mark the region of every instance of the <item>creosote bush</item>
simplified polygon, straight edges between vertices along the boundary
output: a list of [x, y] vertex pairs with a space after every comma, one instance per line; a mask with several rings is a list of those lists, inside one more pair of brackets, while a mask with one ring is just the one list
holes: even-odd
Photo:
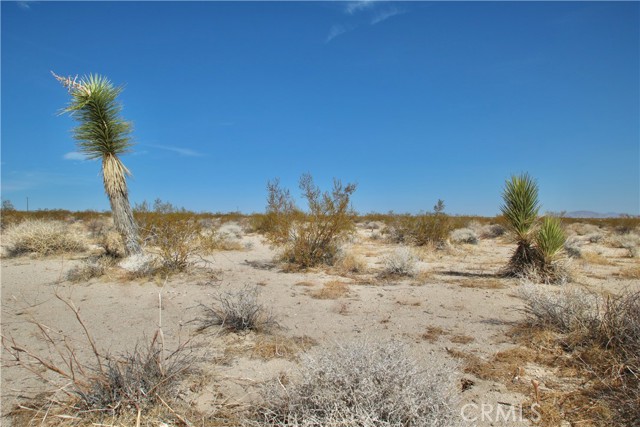
[[184, 271], [191, 265], [193, 256], [203, 253], [206, 244], [204, 239], [202, 225], [197, 219], [187, 214], [181, 213], [137, 213], [136, 218], [140, 225], [140, 233], [149, 251], [159, 257], [162, 268], [168, 271]]
[[10, 255], [15, 256], [28, 253], [36, 253], [40, 255], [48, 255], [75, 252], [81, 252], [87, 250], [87, 243], [85, 237], [74, 230], [66, 223], [59, 221], [31, 220], [25, 220], [25, 221], [11, 227], [4, 233], [3, 239], [8, 244], [7, 248]]
[[311, 175], [305, 174], [300, 178], [299, 187], [308, 205], [308, 212], [303, 212], [296, 206], [288, 190], [280, 188], [278, 179], [268, 183], [268, 205], [262, 228], [266, 230], [266, 235], [272, 244], [283, 247], [282, 260], [301, 268], [313, 267], [320, 264], [333, 265], [339, 250], [339, 246], [354, 229], [354, 221], [355, 214], [350, 205], [351, 196], [356, 190], [356, 184], [343, 185], [339, 180], [335, 180], [332, 192], [323, 192], [314, 183]]
[[280, 382], [269, 385], [263, 391], [264, 404], [255, 410], [256, 426], [333, 426], [356, 427], [364, 426], [379, 427], [443, 427], [453, 425], [455, 418], [455, 400], [454, 370], [432, 365], [422, 367], [408, 355], [407, 347], [395, 341], [380, 343], [361, 340], [339, 347], [334, 350], [307, 357], [301, 372], [301, 379], [286, 385]]
[[400, 215], [396, 216], [386, 231], [390, 241], [394, 243], [400, 243], [411, 244], [417, 246], [425, 246], [430, 245], [440, 249], [444, 247], [451, 231], [454, 229], [453, 219], [444, 212], [445, 206], [443, 200], [438, 200], [431, 213], [424, 213], [416, 216], [406, 215]]

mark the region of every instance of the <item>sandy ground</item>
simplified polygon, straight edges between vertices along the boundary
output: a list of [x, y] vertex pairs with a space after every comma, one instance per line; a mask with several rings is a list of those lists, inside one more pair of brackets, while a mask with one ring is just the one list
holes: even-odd
[[[149, 340], [157, 329], [160, 318], [167, 347], [172, 348], [188, 340], [206, 374], [204, 387], [188, 396], [203, 412], [211, 409], [218, 398], [246, 405], [257, 399], [260, 384], [281, 374], [295, 372], [300, 360], [285, 357], [259, 358], [251, 350], [262, 337], [253, 333], [225, 335], [213, 328], [199, 334], [193, 320], [203, 314], [198, 304], [212, 304], [214, 296], [222, 291], [257, 285], [261, 303], [270, 310], [281, 327], [275, 334], [284, 338], [303, 337], [314, 344], [309, 351], [320, 351], [333, 345], [363, 337], [374, 340], [396, 339], [409, 344], [413, 355], [425, 365], [445, 364], [459, 370], [461, 361], [451, 356], [452, 350], [458, 350], [489, 361], [497, 352], [515, 346], [508, 334], [512, 325], [522, 319], [522, 303], [516, 294], [517, 281], [498, 277], [497, 273], [510, 257], [515, 246], [502, 238], [480, 240], [478, 245], [457, 245], [443, 251], [417, 249], [419, 274], [413, 278], [381, 280], [375, 276], [382, 268], [382, 258], [397, 247], [370, 238], [375, 231], [359, 227], [357, 236], [347, 249], [367, 263], [368, 273], [341, 275], [331, 268], [289, 274], [273, 263], [275, 252], [256, 234], [242, 236], [243, 250], [219, 252], [203, 261], [191, 272], [173, 276], [167, 280], [137, 279], [129, 282], [116, 273], [79, 284], [64, 280], [68, 271], [88, 254], [41, 258], [21, 257], [1, 260], [2, 300], [2, 333], [45, 355], [51, 351], [37, 336], [34, 319], [74, 339], [81, 357], [90, 357], [81, 329], [73, 314], [54, 294], [73, 301], [101, 350], [117, 355]], [[637, 264], [637, 259], [626, 258], [623, 250], [591, 245], [600, 256], [594, 262], [576, 261], [573, 266], [580, 283], [596, 289], [616, 291], [629, 286], [638, 286], [637, 281], [615, 278], [615, 272]], [[504, 383], [482, 380], [461, 372], [461, 377], [472, 381], [472, 385], [460, 394], [460, 406], [471, 419], [482, 405], [516, 407], [531, 397], [509, 391]], [[2, 370], [2, 409], [5, 414], [21, 397], [36, 394], [46, 386], [17, 369], [4, 366]], [[312, 295], [332, 280], [347, 283], [348, 294], [334, 299], [316, 299]], [[529, 425], [528, 421], [479, 419], [474, 424], [481, 426], [510, 426]], [[438, 329], [442, 332], [428, 340], [423, 334]], [[1, 425], [10, 425], [5, 417]]]

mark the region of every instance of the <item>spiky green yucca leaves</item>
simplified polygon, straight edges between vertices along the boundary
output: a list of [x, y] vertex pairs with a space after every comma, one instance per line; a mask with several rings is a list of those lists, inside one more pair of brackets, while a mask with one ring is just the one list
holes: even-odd
[[518, 242], [529, 242], [531, 230], [537, 219], [540, 205], [538, 199], [538, 188], [536, 182], [526, 173], [519, 176], [513, 176], [505, 184], [503, 195], [504, 204], [500, 209], [507, 221], [508, 228], [513, 232]]
[[536, 247], [547, 265], [553, 262], [559, 252], [563, 249], [566, 239], [565, 234], [562, 228], [560, 220], [555, 217], [545, 217], [536, 235], [535, 242]]
[[556, 262], [558, 255], [564, 246], [565, 238], [559, 218], [547, 217], [539, 224], [538, 215], [540, 205], [538, 199], [538, 188], [536, 183], [527, 173], [517, 176], [513, 176], [506, 182], [503, 193], [504, 205], [500, 207], [509, 228], [518, 246], [504, 272], [508, 276], [524, 276], [540, 279], [545, 282], [556, 282], [564, 280], [561, 269]]
[[88, 159], [101, 159], [104, 187], [111, 204], [115, 226], [123, 237], [128, 254], [142, 253], [137, 237], [137, 230], [129, 203], [126, 176], [131, 174], [118, 157], [129, 151], [132, 145], [130, 136], [133, 125], [121, 118], [121, 106], [117, 99], [122, 91], [122, 87], [116, 87], [105, 77], [98, 75], [89, 75], [80, 79], [60, 76], [52, 73], [57, 80], [70, 91], [71, 101], [63, 111], [69, 114], [80, 123], [73, 132], [78, 148]]
[[117, 97], [122, 93], [122, 87], [115, 87], [107, 78], [97, 75], [90, 75], [81, 79], [70, 91], [72, 99], [69, 105], [64, 111], [70, 113], [80, 124], [74, 130], [74, 137], [78, 142], [79, 151], [86, 155], [90, 159], [98, 159], [108, 155], [118, 156], [129, 151], [132, 145], [130, 136], [132, 128], [131, 123], [123, 120], [120, 115], [122, 107], [117, 101]]

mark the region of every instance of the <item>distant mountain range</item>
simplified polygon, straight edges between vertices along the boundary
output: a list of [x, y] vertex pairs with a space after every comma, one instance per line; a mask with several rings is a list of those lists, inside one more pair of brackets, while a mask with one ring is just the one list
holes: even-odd
[[565, 217], [570, 218], [616, 218], [621, 217], [626, 215], [624, 214], [612, 212], [605, 213], [601, 213], [590, 211], [575, 211], [571, 212], [568, 212], [564, 214]]

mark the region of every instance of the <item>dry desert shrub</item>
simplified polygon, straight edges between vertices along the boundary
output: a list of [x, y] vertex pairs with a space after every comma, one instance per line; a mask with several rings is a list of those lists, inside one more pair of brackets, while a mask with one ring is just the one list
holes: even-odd
[[628, 256], [632, 258], [638, 257], [640, 249], [640, 235], [633, 233], [627, 233], [613, 236], [608, 240], [608, 244], [613, 247], [617, 248], [626, 249], [628, 252]]
[[255, 410], [255, 426], [332, 426], [355, 427], [443, 427], [453, 425], [455, 417], [455, 370], [431, 365], [425, 369], [409, 356], [406, 346], [395, 341], [380, 343], [360, 340], [323, 353], [306, 357], [300, 380], [285, 385], [282, 381], [274, 382], [263, 390], [263, 404]]
[[39, 255], [47, 255], [77, 252], [81, 252], [87, 250], [87, 242], [85, 237], [67, 224], [61, 221], [27, 220], [7, 229], [3, 236], [7, 245], [7, 249], [10, 256], [15, 256], [27, 253], [35, 253]]
[[[578, 374], [588, 379], [572, 398], [581, 403], [573, 404], [579, 406], [597, 400], [609, 408], [607, 418], [610, 424], [614, 419], [619, 425], [637, 425], [640, 420], [640, 340], [640, 291], [626, 291], [621, 294], [610, 296], [605, 299], [597, 294], [574, 287], [551, 291], [526, 282], [518, 289], [525, 302], [529, 325], [545, 328], [560, 333], [557, 344], [569, 359], [563, 363], [577, 369]], [[554, 357], [550, 364], [554, 365], [557, 359]]]
[[486, 224], [488, 225], [483, 225], [480, 229], [478, 233], [482, 239], [491, 239], [499, 237], [503, 235], [507, 232], [506, 228], [502, 225], [498, 224]]
[[283, 247], [282, 260], [301, 269], [321, 264], [333, 265], [339, 250], [340, 243], [344, 242], [354, 229], [354, 220], [355, 214], [350, 203], [351, 197], [357, 188], [355, 184], [344, 185], [338, 180], [334, 180], [334, 186], [331, 192], [323, 192], [314, 183], [311, 175], [305, 174], [300, 178], [299, 187], [308, 205], [308, 212], [303, 212], [297, 207], [288, 190], [280, 188], [278, 179], [268, 183], [268, 205], [263, 227], [266, 231], [266, 235], [272, 244]]
[[214, 247], [218, 246], [219, 240], [215, 234], [206, 234], [201, 221], [189, 213], [147, 213], [143, 214], [139, 213], [137, 219], [140, 225], [141, 235], [148, 251], [157, 257], [159, 262], [159, 268], [167, 272], [184, 271], [192, 265], [194, 258], [207, 253]]
[[567, 232], [570, 234], [575, 234], [579, 236], [585, 236], [591, 234], [600, 234], [602, 230], [601, 230], [599, 226], [593, 224], [585, 223], [577, 222], [579, 223], [572, 223], [567, 226]]
[[426, 213], [415, 216], [407, 215], [400, 215], [396, 216], [391, 224], [385, 230], [389, 240], [393, 243], [410, 244], [417, 246], [433, 246], [440, 249], [444, 247], [448, 237], [453, 228], [453, 219], [444, 212], [444, 202], [439, 199], [432, 213]]
[[309, 350], [313, 346], [317, 345], [317, 341], [307, 336], [303, 336], [289, 337], [277, 334], [269, 334], [271, 335], [260, 336], [257, 340], [251, 351], [251, 357], [266, 360], [277, 358], [281, 358], [291, 360], [297, 360], [299, 353]]
[[[168, 401], [175, 405], [178, 386], [194, 369], [194, 360], [185, 344], [172, 351], [166, 351], [160, 328], [146, 346], [136, 346], [130, 351], [118, 356], [106, 354], [100, 349], [80, 315], [80, 311], [72, 302], [56, 295], [74, 314], [84, 333], [85, 349], [91, 362], [80, 356], [80, 341], [51, 329], [44, 324], [35, 322], [40, 339], [47, 344], [51, 353], [47, 354], [29, 348], [10, 336], [1, 336], [6, 359], [3, 368], [20, 368], [45, 382], [50, 388], [30, 401], [22, 403], [12, 414], [18, 425], [98, 425], [107, 420], [116, 424], [140, 425], [140, 419], [148, 420], [158, 413]], [[176, 422], [185, 419], [174, 412], [165, 410], [160, 418], [172, 419]], [[74, 421], [66, 424], [61, 420]]]
[[571, 258], [582, 258], [582, 253], [579, 239], [577, 239], [574, 235], [565, 241], [564, 248], [565, 253]]
[[100, 277], [106, 274], [107, 270], [115, 265], [116, 261], [113, 257], [107, 256], [100, 256], [96, 257], [91, 257], [85, 260], [79, 265], [71, 269], [67, 273], [67, 280], [74, 282], [80, 282], [87, 281], [93, 278]]
[[99, 236], [98, 241], [98, 245], [104, 249], [105, 255], [115, 258], [124, 258], [126, 254], [125, 247], [121, 235], [114, 230], [109, 230]]
[[348, 284], [338, 281], [332, 281], [325, 283], [321, 289], [316, 291], [312, 291], [310, 294], [312, 298], [319, 299], [337, 299], [342, 297], [348, 295], [349, 291]]
[[624, 269], [622, 269], [619, 273], [619, 277], [623, 278], [624, 279], [640, 279], [640, 266], [635, 266], [631, 267], [628, 267]]
[[335, 265], [341, 272], [346, 273], [362, 273], [366, 271], [366, 262], [353, 252], [340, 251], [337, 258]]
[[451, 242], [461, 244], [478, 244], [478, 237], [476, 233], [473, 229], [469, 228], [463, 228], [454, 230], [450, 233], [450, 238]]
[[416, 275], [417, 271], [416, 265], [417, 261], [417, 258], [414, 252], [408, 247], [400, 247], [390, 254], [383, 257], [383, 270], [380, 276], [387, 277], [412, 277]]
[[569, 332], [579, 330], [589, 330], [598, 325], [599, 310], [602, 305], [602, 298], [596, 294], [579, 287], [566, 285], [556, 290], [549, 290], [527, 280], [522, 280], [518, 288], [518, 294], [525, 302], [525, 311], [532, 325], [550, 327], [563, 332]]
[[247, 286], [235, 291], [221, 292], [213, 296], [214, 304], [210, 305], [200, 304], [205, 317], [194, 320], [199, 324], [198, 330], [202, 331], [213, 326], [219, 326], [228, 332], [236, 332], [252, 330], [258, 332], [267, 331], [277, 326], [276, 318], [263, 305], [258, 302], [258, 296], [260, 291], [258, 286]]

